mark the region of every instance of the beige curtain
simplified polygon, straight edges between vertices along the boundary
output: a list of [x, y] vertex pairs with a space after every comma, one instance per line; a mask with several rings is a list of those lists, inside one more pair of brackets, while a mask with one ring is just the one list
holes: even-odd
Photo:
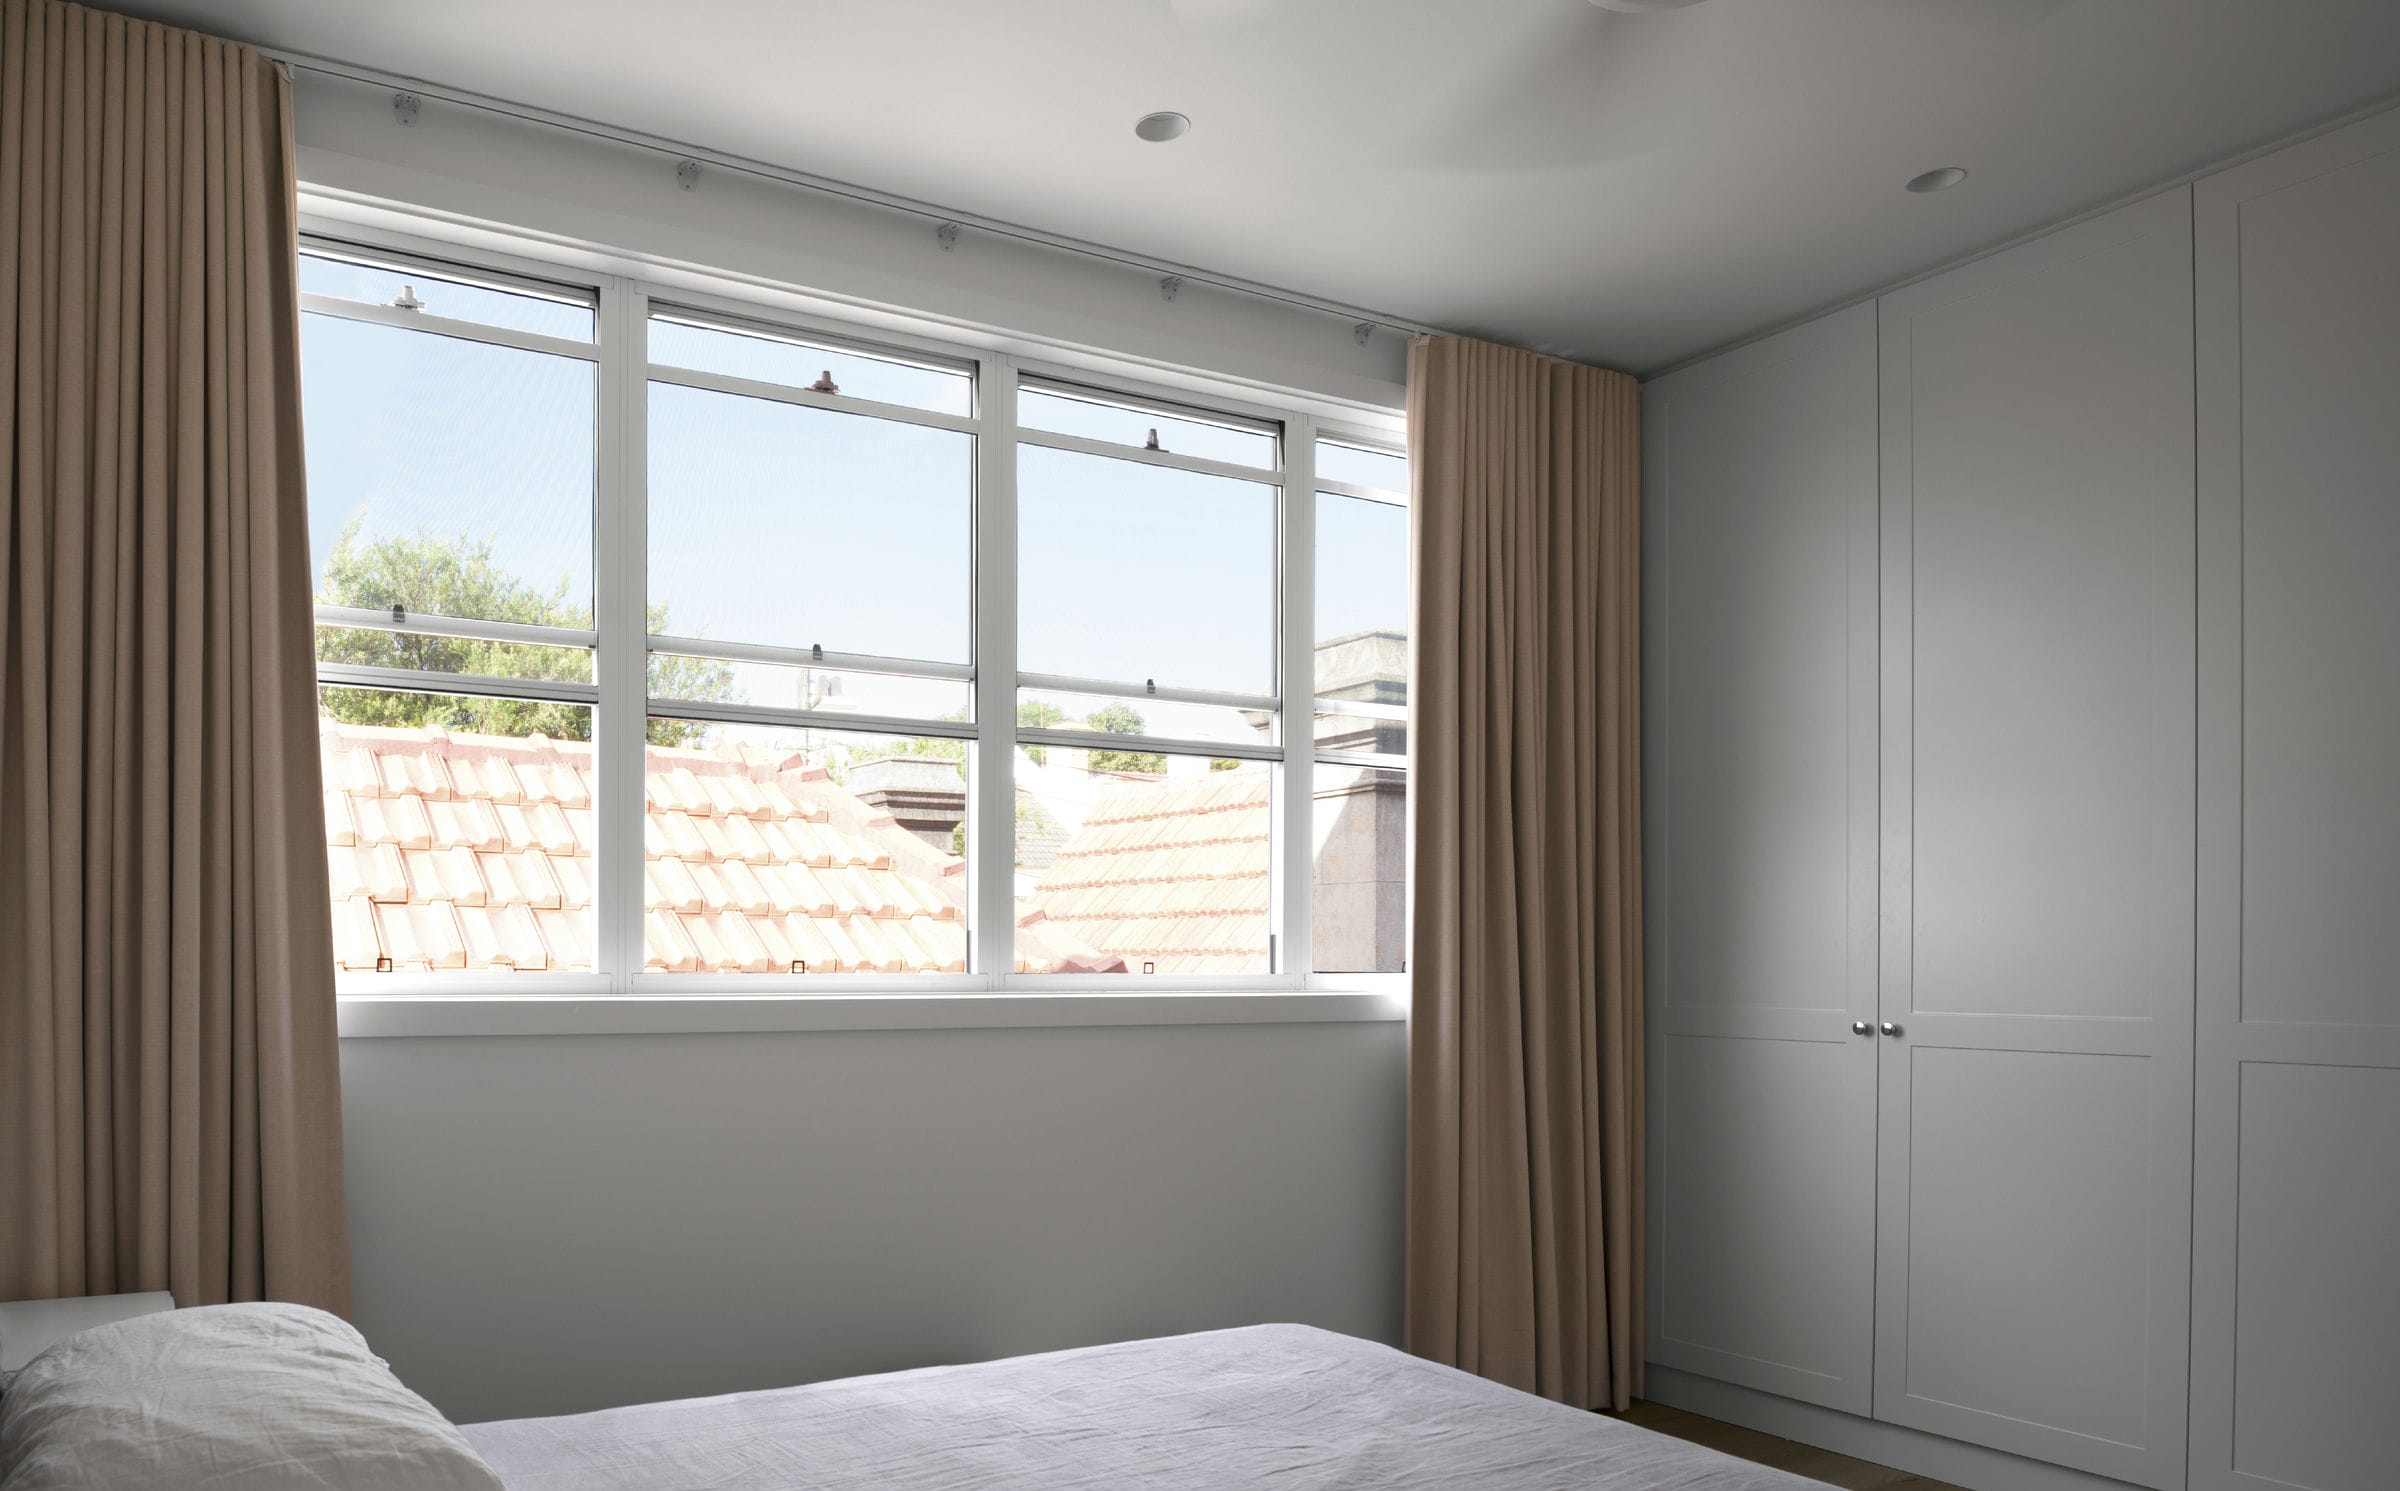
[[289, 80], [247, 48], [50, 0], [0, 0], [0, 449], [9, 461], [0, 524], [0, 1299], [169, 1288], [183, 1304], [272, 1297], [345, 1310], [349, 1299], [330, 944], [312, 684], [309, 581], [298, 384], [294, 174]]
[[1639, 393], [1632, 378], [1484, 342], [1435, 337], [1412, 350], [1408, 414], [1415, 488], [1414, 907], [1407, 1147], [1405, 1336], [1409, 1350], [1575, 1406], [1623, 1408], [1639, 1390], [1641, 1374], [1643, 1086], [1639, 807]]

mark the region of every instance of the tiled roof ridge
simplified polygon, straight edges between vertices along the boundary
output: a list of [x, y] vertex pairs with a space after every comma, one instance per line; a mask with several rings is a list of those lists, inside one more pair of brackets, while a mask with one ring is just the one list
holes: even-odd
[[1113, 823], [1251, 810], [1271, 799], [1271, 785], [1263, 772], [1211, 773], [1208, 778], [1179, 781], [1171, 777], [1121, 781], [1111, 784], [1097, 799], [1085, 822]]

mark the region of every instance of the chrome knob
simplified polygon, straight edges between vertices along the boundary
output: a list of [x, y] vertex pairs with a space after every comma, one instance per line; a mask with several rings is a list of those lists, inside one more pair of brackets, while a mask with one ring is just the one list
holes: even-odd
[[1850, 1028], [1854, 1034], [1860, 1036], [1869, 1036], [1873, 1034], [1873, 1028], [1866, 1020], [1853, 1021]]
[[1880, 1029], [1882, 1034], [1889, 1037], [1899, 1037], [1904, 1033], [1901, 1026], [1894, 1022], [1886, 1021], [1881, 1024]]

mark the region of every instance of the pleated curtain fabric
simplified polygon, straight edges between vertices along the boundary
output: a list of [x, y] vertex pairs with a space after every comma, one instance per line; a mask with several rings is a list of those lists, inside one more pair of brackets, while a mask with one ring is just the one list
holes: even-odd
[[295, 184], [289, 79], [248, 48], [51, 0], [0, 0], [0, 448], [8, 462], [0, 534], [0, 1299], [170, 1289], [184, 1305], [269, 1297], [346, 1311], [349, 1301], [328, 892], [324, 871], [298, 375]]
[[1407, 407], [1414, 490], [1413, 822], [1415, 854], [1407, 1140], [1405, 1342], [1411, 1352], [1579, 1407], [1625, 1407], [1641, 1387], [1644, 1096], [1639, 805], [1639, 391], [1633, 378], [1488, 343], [1442, 336], [1413, 347]]

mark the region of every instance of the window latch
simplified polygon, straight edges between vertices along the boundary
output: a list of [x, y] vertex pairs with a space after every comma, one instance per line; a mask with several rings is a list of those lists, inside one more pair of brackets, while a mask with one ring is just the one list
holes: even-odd
[[392, 623], [396, 626], [405, 626], [407, 621], [407, 613], [404, 605], [395, 602], [390, 609], [390, 616]]
[[829, 370], [822, 370], [818, 380], [809, 386], [811, 391], [827, 394], [838, 394], [840, 389]]
[[824, 651], [821, 644], [812, 644], [811, 653], [812, 661], [819, 663], [824, 662]]
[[1159, 452], [1163, 450], [1157, 429], [1152, 427], [1148, 432], [1144, 448], [1149, 451]]
[[1147, 696], [1156, 696], [1157, 690], [1154, 677], [1153, 679], [1146, 679], [1145, 683]]
[[394, 308], [410, 311], [421, 311], [425, 304], [413, 293], [413, 284], [404, 283], [402, 290], [389, 304]]

